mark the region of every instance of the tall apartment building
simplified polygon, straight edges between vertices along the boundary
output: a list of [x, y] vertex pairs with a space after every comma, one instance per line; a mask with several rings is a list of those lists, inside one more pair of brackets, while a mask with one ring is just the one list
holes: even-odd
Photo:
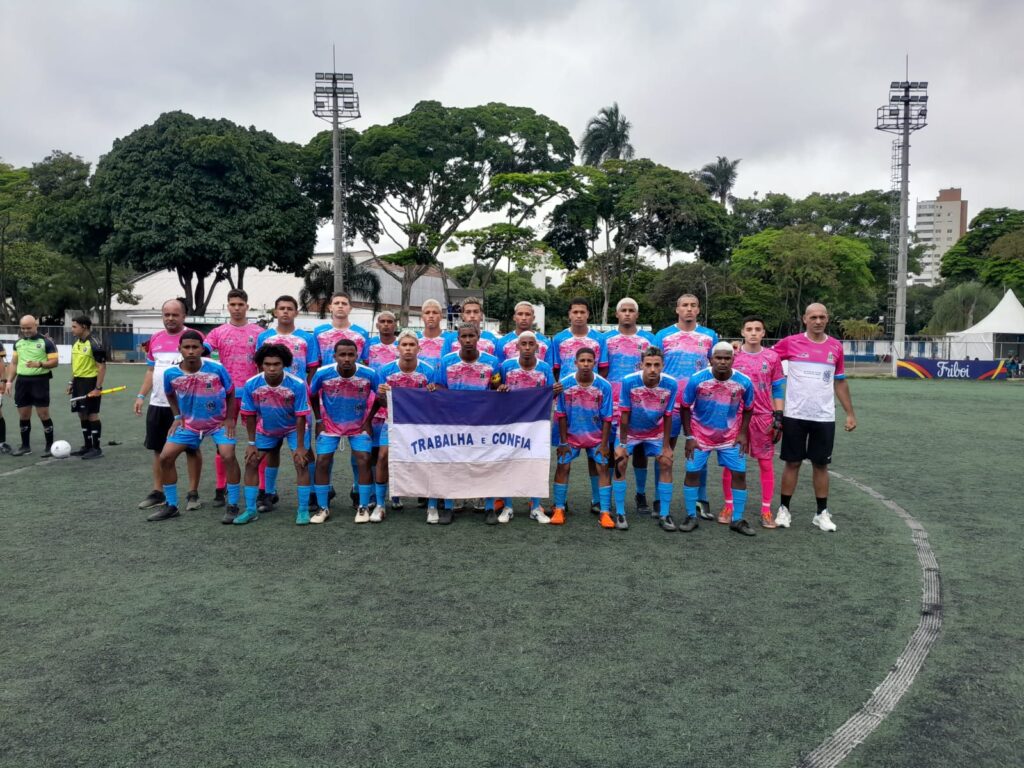
[[915, 230], [919, 240], [926, 248], [920, 259], [921, 272], [911, 275], [911, 284], [935, 285], [941, 280], [940, 271], [942, 256], [966, 231], [968, 222], [967, 201], [961, 199], [961, 188], [951, 188], [940, 190], [937, 199], [917, 201]]

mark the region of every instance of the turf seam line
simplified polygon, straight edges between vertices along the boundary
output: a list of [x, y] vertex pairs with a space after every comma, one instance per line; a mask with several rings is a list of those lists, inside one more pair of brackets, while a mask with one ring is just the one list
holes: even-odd
[[831, 470], [829, 475], [848, 483], [880, 502], [902, 519], [911, 531], [911, 536], [922, 571], [922, 590], [921, 619], [903, 651], [894, 663], [889, 672], [861, 708], [811, 752], [797, 763], [797, 768], [835, 768], [891, 714], [918, 674], [931, 648], [937, 640], [942, 626], [942, 613], [941, 576], [937, 561], [928, 541], [928, 535], [919, 521], [899, 505], [868, 486]]
[[41, 461], [31, 463], [15, 469], [0, 473], [0, 477], [5, 477], [17, 474], [32, 468], [52, 463], [56, 460], [52, 459], [46, 459]]

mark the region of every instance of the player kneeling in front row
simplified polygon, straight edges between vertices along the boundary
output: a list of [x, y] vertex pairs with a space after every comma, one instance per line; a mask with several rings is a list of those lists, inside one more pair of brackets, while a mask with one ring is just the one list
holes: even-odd
[[181, 334], [178, 347], [183, 361], [165, 371], [163, 382], [164, 390], [173, 418], [167, 440], [160, 454], [163, 489], [166, 501], [163, 507], [149, 516], [147, 521], [162, 521], [179, 515], [177, 485], [176, 458], [188, 449], [198, 450], [203, 439], [208, 436], [212, 438], [224, 463], [227, 479], [226, 492], [228, 509], [236, 513], [240, 492], [240, 469], [235, 454], [235, 424], [226, 418], [235, 396], [232, 381], [226, 369], [217, 362], [203, 358], [203, 337], [197, 331], [189, 330]]
[[717, 451], [718, 464], [732, 473], [733, 514], [729, 529], [748, 536], [757, 535], [743, 516], [747, 497], [745, 472], [749, 425], [754, 401], [754, 386], [747, 376], [733, 369], [734, 350], [729, 342], [719, 342], [713, 347], [710, 368], [702, 370], [690, 377], [682, 395], [682, 424], [685, 438], [686, 472], [684, 490], [687, 518], [680, 528], [684, 533], [698, 528], [697, 511], [700, 473], [706, 467], [711, 451]]
[[[643, 353], [642, 370], [628, 375], [623, 380], [619, 398], [620, 420], [620, 434], [615, 453], [615, 475], [612, 483], [616, 512], [614, 527], [624, 531], [629, 527], [625, 516], [626, 476], [628, 457], [641, 450], [647, 457], [657, 457], [659, 472], [657, 489], [660, 525], [665, 531], [675, 531], [676, 527], [670, 515], [670, 509], [673, 487], [672, 481], [673, 453], [670, 443], [673, 413], [677, 399], [677, 381], [663, 372], [663, 355], [659, 347], [650, 347]], [[602, 516], [602, 526], [608, 527]]]
[[242, 525], [259, 518], [259, 468], [265, 459], [265, 476], [268, 487], [275, 488], [282, 443], [287, 439], [296, 469], [298, 504], [295, 522], [300, 526], [310, 523], [309, 505], [311, 492], [307, 467], [309, 463], [309, 433], [306, 426], [310, 413], [306, 383], [286, 370], [294, 363], [291, 351], [282, 344], [267, 344], [255, 353], [254, 362], [261, 372], [247, 381], [242, 390], [240, 413], [245, 421], [248, 437], [248, 445], [245, 455], [245, 510], [240, 514], [229, 505], [221, 522]]
[[[398, 359], [385, 364], [379, 371], [380, 382], [377, 389], [378, 396], [368, 416], [372, 423], [379, 452], [376, 466], [375, 488], [376, 504], [370, 515], [370, 522], [382, 523], [386, 516], [387, 487], [389, 479], [388, 464], [388, 454], [387, 393], [392, 388], [417, 388], [432, 391], [436, 389], [434, 369], [426, 363], [419, 361], [419, 339], [414, 331], [405, 328], [397, 337]], [[429, 507], [427, 523], [436, 524], [440, 518], [435, 502]]]
[[347, 438], [356, 460], [358, 489], [358, 506], [355, 518], [356, 523], [370, 522], [369, 506], [374, 488], [370, 465], [370, 456], [373, 445], [371, 421], [369, 411], [375, 399], [378, 386], [376, 373], [370, 368], [357, 362], [358, 350], [355, 341], [342, 337], [334, 346], [335, 365], [320, 367], [314, 375], [310, 387], [313, 410], [317, 419], [315, 492], [319, 509], [311, 518], [311, 523], [324, 523], [329, 517], [330, 474], [334, 455], [343, 436]]
[[560, 438], [557, 450], [558, 463], [554, 480], [554, 509], [549, 523], [557, 525], [564, 524], [566, 503], [571, 462], [584, 450], [597, 466], [600, 520], [605, 528], [610, 521], [610, 500], [611, 492], [608, 465], [610, 450], [609, 446], [614, 395], [611, 385], [606, 379], [593, 373], [597, 361], [594, 351], [588, 347], [581, 347], [575, 353], [576, 371], [561, 379], [563, 390], [557, 399], [556, 410]]

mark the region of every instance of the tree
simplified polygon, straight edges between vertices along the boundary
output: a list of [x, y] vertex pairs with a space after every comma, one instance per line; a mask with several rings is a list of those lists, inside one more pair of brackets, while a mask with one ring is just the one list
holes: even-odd
[[456, 232], [447, 248], [454, 251], [460, 248], [469, 248], [473, 255], [473, 271], [468, 274], [469, 282], [461, 283], [468, 288], [478, 287], [485, 293], [499, 265], [503, 260], [519, 271], [532, 272], [551, 260], [551, 251], [547, 245], [536, 239], [534, 230], [529, 227], [521, 227], [511, 224], [497, 223], [480, 229]]
[[840, 321], [839, 325], [844, 338], [856, 340], [873, 340], [879, 338], [883, 332], [882, 326], [869, 320], [853, 319], [845, 319]]
[[631, 123], [622, 116], [617, 103], [609, 107], [605, 107], [599, 110], [598, 114], [589, 120], [580, 143], [581, 161], [583, 165], [598, 166], [607, 160], [629, 160], [633, 158], [635, 151], [630, 141]]
[[970, 282], [976, 281], [980, 278], [989, 247], [996, 241], [1008, 233], [1024, 228], [1024, 211], [1010, 208], [987, 209], [982, 210], [971, 222], [967, 233], [963, 236], [943, 255], [940, 271], [941, 276], [951, 283]]
[[735, 184], [737, 176], [737, 168], [741, 160], [730, 161], [727, 157], [718, 156], [715, 162], [704, 165], [698, 173], [698, 177], [713, 197], [717, 198], [724, 208], [730, 196], [731, 191]]
[[956, 285], [944, 291], [941, 296], [935, 299], [932, 316], [924, 333], [928, 335], [942, 335], [949, 332], [961, 331], [971, 326], [994, 309], [1001, 297], [995, 290], [974, 281]]
[[[307, 266], [303, 273], [303, 285], [298, 296], [301, 310], [308, 311], [315, 306], [319, 317], [325, 319], [331, 296], [334, 292], [334, 276], [333, 263], [329, 264], [314, 261]], [[355, 263], [352, 255], [346, 252], [343, 256], [344, 278], [345, 290], [354, 297], [361, 297], [372, 304], [374, 314], [381, 310], [381, 281], [376, 271]]]
[[246, 268], [267, 269], [300, 274], [315, 246], [316, 212], [314, 203], [302, 194], [299, 185], [300, 149], [254, 128], [246, 129], [222, 119], [196, 118], [181, 112], [170, 112], [113, 144], [113, 148], [98, 164], [95, 183], [113, 228], [105, 247], [113, 259], [142, 271], [170, 269], [176, 273], [190, 314], [204, 314], [215, 286], [225, 280], [234, 287], [242, 287]]
[[402, 284], [400, 323], [406, 326], [412, 285], [434, 264], [443, 268], [437, 258], [449, 240], [469, 218], [478, 213], [500, 213], [502, 206], [510, 206], [508, 174], [544, 174], [568, 171], [576, 147], [567, 130], [554, 121], [527, 108], [494, 103], [472, 108], [452, 108], [427, 100], [385, 126], [373, 126], [362, 134], [353, 151], [356, 171], [374, 205], [381, 234], [399, 248], [396, 252], [380, 258], [399, 269], [386, 271]]
[[1003, 235], [993, 242], [986, 252], [986, 258], [982, 266], [980, 276], [986, 285], [1008, 288], [1020, 293], [1024, 286], [1024, 227]]
[[8, 262], [12, 245], [25, 239], [30, 222], [28, 196], [30, 187], [28, 169], [14, 167], [8, 164], [0, 162], [0, 323], [9, 324], [14, 320], [16, 309], [9, 304], [9, 300], [16, 286]]
[[[548, 293], [544, 289], [540, 289], [533, 285], [531, 272], [524, 270], [516, 270], [510, 273], [499, 269], [493, 274], [493, 279], [487, 288], [481, 291], [488, 316], [500, 318], [503, 331], [511, 330], [513, 310], [516, 303], [520, 301], [530, 301], [531, 303], [548, 305]], [[483, 268], [478, 265], [467, 264], [454, 268], [449, 273], [452, 278], [465, 287], [472, 287], [473, 283], [478, 281], [479, 273]]]

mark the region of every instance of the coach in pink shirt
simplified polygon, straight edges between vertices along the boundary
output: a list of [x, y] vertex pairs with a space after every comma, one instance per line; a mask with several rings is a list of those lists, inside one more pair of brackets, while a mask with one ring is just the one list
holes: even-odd
[[857, 423], [845, 374], [842, 342], [825, 334], [829, 318], [826, 307], [818, 302], [807, 306], [802, 319], [806, 329], [804, 333], [785, 337], [772, 348], [788, 365], [781, 452], [780, 456], [786, 464], [781, 481], [781, 503], [774, 522], [780, 527], [790, 527], [791, 519], [789, 508], [802, 462], [808, 458], [812, 465], [817, 511], [811, 523], [827, 532], [837, 530], [828, 509], [829, 476], [827, 466], [831, 463], [835, 431], [835, 398], [839, 399], [846, 413], [845, 431], [854, 431]]

